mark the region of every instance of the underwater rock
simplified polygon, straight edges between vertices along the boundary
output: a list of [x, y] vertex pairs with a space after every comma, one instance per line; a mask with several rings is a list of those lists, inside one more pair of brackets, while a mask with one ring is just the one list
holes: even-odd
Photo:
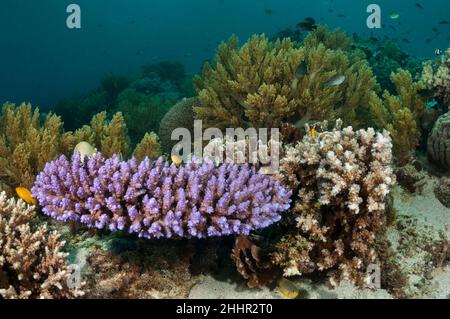
[[165, 242], [151, 243], [139, 244], [136, 249], [116, 254], [111, 252], [98, 249], [91, 250], [87, 259], [86, 284], [86, 298], [126, 299], [152, 299], [175, 298], [186, 298], [191, 288], [198, 281], [199, 277], [191, 274], [189, 268], [193, 250], [189, 245], [183, 242]]
[[440, 178], [438, 183], [434, 189], [434, 193], [436, 197], [441, 203], [443, 205], [448, 208], [450, 208], [450, 178], [446, 177], [441, 177], [443, 178]]
[[161, 145], [164, 152], [170, 153], [172, 148], [178, 141], [172, 141], [171, 135], [174, 130], [178, 128], [184, 128], [189, 130], [193, 135], [194, 118], [193, 111], [193, 107], [199, 103], [198, 98], [184, 98], [170, 109], [162, 119], [160, 123], [159, 136], [161, 140]]
[[448, 169], [450, 168], [450, 111], [440, 117], [436, 122], [428, 138], [427, 147], [428, 154], [430, 159], [435, 163], [441, 166], [441, 168]]
[[395, 172], [397, 179], [398, 184], [411, 193], [415, 193], [416, 191], [420, 191], [423, 185], [423, 181], [426, 177], [426, 174], [424, 172], [420, 171], [412, 164], [408, 164], [404, 166], [397, 168]]
[[262, 248], [258, 244], [261, 239], [259, 236], [254, 235], [252, 236], [239, 236], [236, 238], [234, 246], [232, 250], [231, 257], [235, 264], [237, 270], [247, 281], [248, 287], [253, 288], [261, 287], [274, 281], [279, 271], [271, 264], [267, 254], [265, 256]]

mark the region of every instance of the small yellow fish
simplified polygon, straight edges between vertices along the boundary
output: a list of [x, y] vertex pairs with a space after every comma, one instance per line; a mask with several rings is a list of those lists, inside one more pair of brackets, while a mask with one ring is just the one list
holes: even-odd
[[278, 290], [283, 297], [287, 299], [294, 299], [298, 297], [300, 293], [299, 289], [290, 281], [284, 278], [282, 278], [278, 283]]
[[178, 167], [180, 167], [182, 163], [182, 161], [183, 161], [181, 157], [177, 155], [172, 155], [171, 158], [172, 162]]
[[37, 203], [36, 199], [33, 198], [31, 192], [26, 188], [22, 187], [18, 187], [15, 189], [18, 196], [28, 204], [31, 205], [37, 205]]
[[315, 138], [316, 136], [316, 131], [314, 127], [313, 127], [310, 132], [312, 138]]

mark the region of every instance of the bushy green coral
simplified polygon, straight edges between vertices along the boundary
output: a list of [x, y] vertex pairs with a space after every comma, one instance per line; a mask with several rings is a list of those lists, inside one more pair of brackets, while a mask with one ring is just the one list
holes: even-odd
[[[368, 109], [368, 103], [376, 83], [371, 71], [361, 52], [353, 52], [345, 51], [350, 40], [338, 31], [329, 34], [325, 28], [320, 28], [307, 37], [302, 47], [287, 39], [271, 42], [263, 35], [255, 35], [240, 48], [236, 37], [232, 37], [227, 43], [223, 43], [219, 46], [214, 64], [206, 64], [202, 76], [195, 77], [195, 84], [199, 97], [199, 105], [194, 108], [197, 118], [203, 120], [205, 126], [224, 128], [231, 127], [278, 127], [287, 122], [293, 123], [338, 118], [343, 118], [344, 122], [356, 126], [365, 125]], [[346, 79], [343, 84], [332, 87], [324, 85], [335, 75], [344, 75]], [[306, 63], [307, 73], [301, 78], [295, 76], [296, 70], [302, 63]]]
[[396, 72], [391, 74], [391, 79], [396, 89], [397, 95], [393, 95], [387, 91], [384, 92], [382, 99], [372, 95], [371, 106], [375, 124], [380, 128], [385, 128], [391, 133], [394, 147], [393, 151], [396, 162], [401, 166], [406, 164], [412, 160], [420, 140], [420, 117], [425, 107], [425, 100], [421, 97], [419, 93], [424, 87], [423, 82], [414, 82], [411, 74], [407, 71], [400, 69]]
[[146, 157], [150, 158], [151, 159], [157, 159], [161, 154], [161, 148], [158, 137], [155, 133], [151, 132], [153, 133], [146, 133], [144, 137], [141, 142], [137, 145], [133, 153], [133, 156], [137, 158], [140, 162], [141, 161]]
[[120, 154], [124, 157], [128, 156], [130, 152], [130, 144], [127, 127], [124, 120], [123, 116], [120, 112], [115, 114], [112, 119], [108, 122], [106, 112], [101, 112], [92, 118], [90, 126], [84, 126], [75, 132], [73, 137], [76, 142], [85, 141], [96, 147], [101, 153], [107, 157], [109, 157], [115, 154]]
[[119, 95], [116, 111], [122, 112], [130, 134], [131, 139], [135, 143], [142, 139], [146, 132], [155, 131], [159, 131], [159, 124], [164, 115], [170, 110], [171, 106], [175, 103], [178, 98], [178, 95], [165, 94], [151, 95], [140, 93], [133, 89], [127, 89]]

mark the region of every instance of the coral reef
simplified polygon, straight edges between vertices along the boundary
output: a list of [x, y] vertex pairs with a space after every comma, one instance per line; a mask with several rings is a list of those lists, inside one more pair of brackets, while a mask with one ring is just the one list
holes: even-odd
[[426, 84], [427, 88], [431, 90], [434, 97], [437, 100], [442, 104], [444, 111], [447, 111], [450, 106], [450, 46], [446, 52], [446, 53], [439, 57], [435, 62], [431, 61], [425, 62], [424, 65], [422, 75], [422, 81]]
[[102, 79], [101, 82], [101, 86], [107, 94], [110, 102], [117, 98], [118, 94], [130, 85], [130, 79], [127, 77], [123, 75], [111, 73], [107, 73]]
[[257, 244], [262, 240], [255, 235], [250, 236], [239, 236], [236, 238], [234, 246], [232, 250], [231, 257], [235, 264], [237, 270], [247, 281], [248, 286], [251, 288], [256, 288], [261, 287], [270, 283], [276, 278], [277, 272], [271, 264], [268, 256], [264, 253], [262, 248]]
[[194, 160], [181, 167], [167, 163], [161, 158], [156, 161], [151, 161], [147, 158], [140, 162], [133, 159], [122, 163], [117, 155], [106, 160], [100, 152], [87, 161], [80, 161], [80, 153], [75, 153], [70, 161], [64, 156], [53, 162], [47, 164], [42, 172], [37, 177], [32, 190], [33, 195], [38, 201], [44, 214], [61, 221], [78, 221], [88, 226], [100, 229], [125, 230], [144, 238], [179, 237], [193, 237], [202, 238], [234, 234], [248, 234], [253, 230], [263, 228], [281, 219], [280, 213], [289, 208], [291, 192], [287, 190], [272, 176], [268, 176], [258, 173], [247, 165], [224, 164], [217, 167], [210, 161], [198, 163]]
[[33, 227], [32, 222], [35, 207], [26, 205], [22, 200], [8, 199], [3, 191], [0, 195], [0, 296], [7, 299], [50, 298], [73, 298], [82, 296], [83, 294], [79, 287], [69, 285], [71, 275], [66, 260], [67, 253], [60, 252], [65, 243], [59, 240], [60, 236], [57, 232], [49, 232], [45, 226]]
[[431, 160], [439, 165], [443, 168], [446, 169], [450, 168], [450, 111], [440, 117], [436, 122], [428, 138], [427, 149], [428, 155]]
[[93, 145], [103, 154], [108, 157], [110, 157], [114, 154], [120, 154], [125, 157], [129, 155], [130, 149], [130, 143], [128, 135], [128, 130], [123, 117], [122, 113], [116, 113], [110, 121], [107, 120], [107, 112], [101, 112], [93, 117], [89, 126], [86, 125], [79, 129], [74, 134], [74, 138], [76, 142], [85, 141]]
[[424, 87], [423, 82], [414, 82], [411, 74], [407, 71], [399, 69], [396, 73], [391, 73], [391, 79], [395, 86], [398, 96], [385, 91], [382, 99], [373, 94], [371, 104], [372, 114], [374, 118], [374, 122], [378, 127], [387, 129], [392, 135], [394, 157], [397, 163], [401, 166], [408, 164], [414, 159], [416, 149], [420, 141], [420, 119], [426, 103], [419, 93]]
[[154, 132], [150, 133], [146, 133], [144, 137], [141, 141], [136, 147], [132, 155], [139, 161], [143, 160], [147, 157], [152, 160], [156, 159], [161, 156], [161, 148], [158, 136]]
[[186, 73], [183, 65], [178, 62], [172, 61], [163, 61], [158, 63], [145, 65], [142, 68], [142, 74], [147, 77], [152, 77], [155, 73], [162, 81], [172, 83], [177, 87], [180, 92], [186, 78]]
[[24, 104], [16, 106], [7, 102], [3, 107], [0, 119], [0, 177], [4, 183], [14, 188], [20, 186], [29, 188], [33, 184], [35, 176], [44, 167], [45, 163], [55, 159], [61, 154], [67, 154], [73, 146], [72, 138], [69, 133], [64, 133], [63, 128], [63, 124], [59, 116], [49, 114], [41, 121], [40, 119], [41, 115], [38, 109], [33, 110], [31, 104]]
[[185, 98], [180, 101], [170, 109], [162, 119], [160, 124], [159, 135], [161, 140], [162, 150], [165, 152], [170, 153], [171, 149], [178, 141], [171, 141], [171, 135], [173, 131], [178, 128], [184, 128], [189, 130], [193, 134], [194, 119], [193, 110], [193, 106], [199, 103], [197, 98]]
[[335, 282], [345, 278], [364, 286], [367, 268], [378, 260], [374, 247], [375, 240], [385, 224], [385, 205], [390, 186], [396, 182], [391, 166], [392, 152], [392, 142], [387, 132], [377, 133], [372, 129], [354, 131], [352, 127], [341, 129], [342, 122], [337, 120], [336, 127], [331, 131], [325, 131], [326, 123], [322, 124], [321, 130], [314, 136], [305, 136], [302, 141], [286, 150], [287, 155], [281, 164], [281, 173], [294, 192], [294, 202], [292, 210], [292, 217], [296, 224], [278, 243], [272, 257], [274, 263], [282, 267], [286, 276], [308, 273], [318, 270], [328, 272]]
[[[306, 38], [302, 47], [293, 42], [288, 38], [271, 42], [263, 35], [255, 35], [240, 48], [236, 37], [232, 37], [227, 43], [223, 43], [219, 46], [214, 64], [206, 64], [202, 74], [194, 79], [200, 102], [194, 109], [197, 119], [203, 120], [204, 126], [221, 128], [234, 127], [249, 127], [262, 128], [280, 127], [284, 123], [304, 123], [310, 121], [330, 119], [341, 117], [345, 122], [356, 126], [365, 125], [369, 102], [376, 83], [368, 64], [363, 58], [363, 54], [357, 54], [343, 50], [350, 41], [344, 34], [338, 31], [330, 34], [326, 28], [319, 28]], [[341, 75], [346, 78], [342, 84], [331, 87], [325, 84], [336, 75]], [[302, 72], [296, 72], [301, 66]]]

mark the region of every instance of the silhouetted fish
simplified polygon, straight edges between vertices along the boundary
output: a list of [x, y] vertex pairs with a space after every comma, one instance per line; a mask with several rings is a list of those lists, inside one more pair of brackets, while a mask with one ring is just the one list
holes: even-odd
[[345, 15], [341, 14], [339, 14], [338, 17], [343, 18], [345, 18]]
[[444, 24], [448, 25], [450, 23], [448, 21], [444, 20], [442, 21], [440, 21], [439, 24], [444, 25]]
[[264, 13], [267, 15], [272, 15], [273, 14], [273, 10], [269, 9], [264, 9]]
[[414, 3], [415, 6], [421, 9], [424, 9], [422, 5], [421, 4], [416, 2], [417, 3]]
[[295, 77], [299, 79], [303, 78], [306, 75], [307, 71], [307, 65], [306, 61], [303, 61], [297, 68], [295, 72]]
[[429, 39], [425, 39], [427, 40], [424, 42], [429, 43], [431, 42], [431, 39], [427, 38]]
[[338, 86], [342, 84], [346, 79], [347, 78], [343, 75], [338, 74], [338, 75], [333, 76], [330, 80], [324, 83], [324, 87], [328, 88]]
[[403, 42], [410, 43], [410, 41], [408, 39], [404, 38], [402, 40]]

